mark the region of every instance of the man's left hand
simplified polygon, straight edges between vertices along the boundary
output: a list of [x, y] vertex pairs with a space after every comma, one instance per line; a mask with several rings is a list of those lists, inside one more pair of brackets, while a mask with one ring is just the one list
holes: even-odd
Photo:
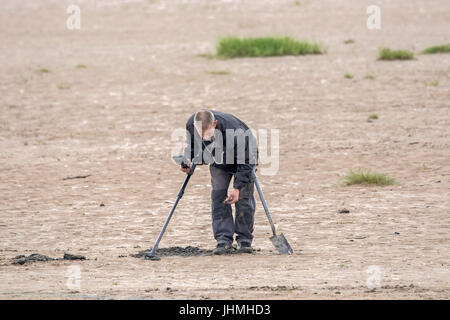
[[225, 204], [232, 204], [236, 203], [239, 199], [239, 189], [233, 189], [233, 190], [230, 194], [224, 201]]

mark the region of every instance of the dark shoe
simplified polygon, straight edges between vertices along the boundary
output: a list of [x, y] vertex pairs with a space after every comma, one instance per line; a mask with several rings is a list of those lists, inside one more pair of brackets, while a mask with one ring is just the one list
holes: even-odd
[[237, 250], [240, 253], [253, 253], [253, 248], [252, 248], [250, 243], [246, 242], [243, 242], [239, 243], [239, 246]]
[[226, 243], [219, 243], [215, 249], [213, 249], [212, 253], [215, 255], [219, 255], [232, 253], [232, 248], [230, 244]]

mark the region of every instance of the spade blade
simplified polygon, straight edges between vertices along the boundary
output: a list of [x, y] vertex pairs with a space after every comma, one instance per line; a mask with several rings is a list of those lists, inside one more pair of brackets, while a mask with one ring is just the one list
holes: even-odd
[[289, 244], [287, 240], [283, 234], [278, 234], [280, 235], [275, 235], [271, 237], [270, 238], [273, 244], [280, 254], [292, 254], [293, 252], [293, 250]]

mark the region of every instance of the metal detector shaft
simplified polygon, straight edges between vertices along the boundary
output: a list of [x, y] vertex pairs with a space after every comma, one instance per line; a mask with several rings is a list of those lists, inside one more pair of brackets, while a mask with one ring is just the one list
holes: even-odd
[[266, 202], [261, 188], [259, 184], [258, 179], [256, 175], [255, 170], [253, 170], [253, 175], [256, 187], [260, 198], [264, 208], [266, 214], [272, 229], [273, 235], [277, 235], [276, 234], [275, 226], [270, 213]]
[[156, 241], [151, 251], [148, 255], [150, 257], [154, 257], [158, 246], [169, 223], [177, 205], [179, 201], [182, 197], [184, 193], [186, 187], [196, 167], [196, 163], [192, 163], [190, 167], [190, 171], [187, 174], [183, 184], [179, 191], [179, 192], [170, 212]]

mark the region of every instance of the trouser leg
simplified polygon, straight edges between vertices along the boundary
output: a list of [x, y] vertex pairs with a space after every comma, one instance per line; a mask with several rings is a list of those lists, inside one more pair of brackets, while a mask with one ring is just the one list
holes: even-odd
[[228, 173], [224, 170], [210, 165], [211, 181], [212, 188], [211, 195], [212, 217], [212, 227], [214, 236], [218, 243], [225, 243], [232, 244], [235, 225], [234, 224], [231, 205], [222, 203], [227, 197], [227, 192], [233, 174]]
[[239, 193], [239, 200], [235, 204], [235, 231], [237, 235], [236, 240], [238, 243], [243, 242], [247, 242], [251, 244], [253, 239], [254, 221], [255, 208], [254, 187], [254, 179], [252, 178], [249, 183], [242, 188]]

